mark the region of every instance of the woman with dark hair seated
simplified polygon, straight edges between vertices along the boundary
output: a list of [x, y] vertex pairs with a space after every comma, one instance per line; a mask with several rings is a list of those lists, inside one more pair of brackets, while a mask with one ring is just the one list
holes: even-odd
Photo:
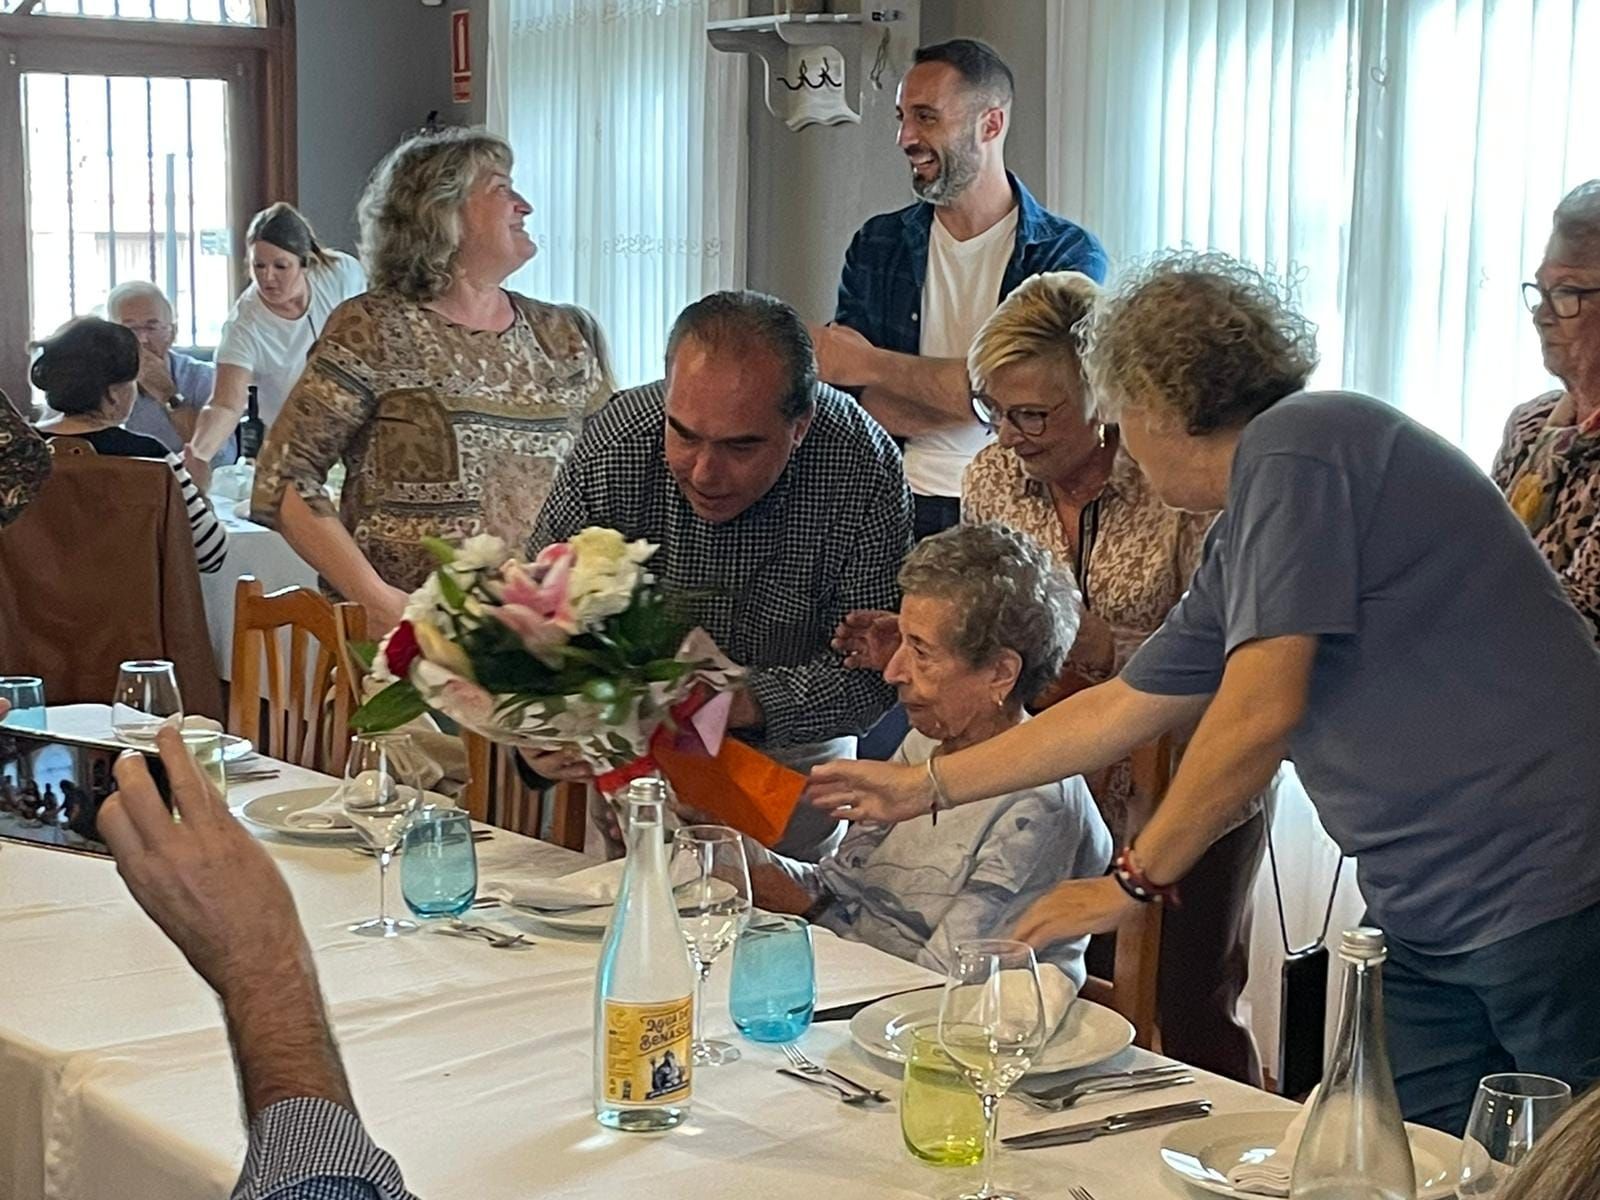
[[46, 394], [47, 402], [58, 415], [39, 429], [47, 437], [72, 436], [89, 443], [100, 455], [151, 458], [165, 461], [178, 478], [193, 537], [200, 572], [216, 572], [226, 556], [227, 534], [180, 459], [152, 437], [129, 432], [121, 427], [135, 403], [140, 360], [138, 339], [129, 329], [96, 317], [75, 318], [43, 342], [29, 373], [32, 383]]

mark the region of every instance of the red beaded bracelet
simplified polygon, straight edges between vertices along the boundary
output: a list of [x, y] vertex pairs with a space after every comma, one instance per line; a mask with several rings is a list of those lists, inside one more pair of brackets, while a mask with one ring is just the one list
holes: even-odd
[[1135, 858], [1132, 843], [1122, 848], [1113, 859], [1111, 873], [1118, 884], [1130, 897], [1142, 903], [1150, 903], [1159, 899], [1175, 908], [1180, 906], [1177, 884], [1157, 885], [1149, 880]]

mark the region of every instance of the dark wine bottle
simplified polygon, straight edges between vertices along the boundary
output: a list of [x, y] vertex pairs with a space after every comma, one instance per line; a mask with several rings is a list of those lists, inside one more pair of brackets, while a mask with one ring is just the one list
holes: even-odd
[[265, 433], [264, 425], [260, 417], [257, 387], [251, 384], [247, 389], [247, 412], [239, 427], [240, 443], [240, 458], [253, 461], [259, 456]]

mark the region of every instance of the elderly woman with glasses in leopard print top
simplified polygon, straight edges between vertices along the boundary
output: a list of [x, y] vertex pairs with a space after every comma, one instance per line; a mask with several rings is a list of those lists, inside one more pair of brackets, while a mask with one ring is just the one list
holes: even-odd
[[1600, 637], [1600, 415], [1600, 182], [1597, 178], [1574, 188], [1555, 209], [1552, 234], [1534, 281], [1523, 286], [1541, 343], [1545, 366], [1564, 386], [1513, 409], [1493, 471], [1494, 477], [1560, 577], [1566, 593]]

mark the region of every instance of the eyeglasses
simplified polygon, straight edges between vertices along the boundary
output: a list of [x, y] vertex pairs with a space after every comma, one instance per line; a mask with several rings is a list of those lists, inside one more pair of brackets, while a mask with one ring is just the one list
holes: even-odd
[[1008, 422], [1023, 435], [1032, 438], [1043, 434], [1050, 416], [1060, 405], [1051, 408], [1021, 407], [1002, 409], [995, 404], [992, 398], [980, 392], [971, 395], [972, 407], [979, 421], [992, 433], [998, 433], [1002, 424]]
[[172, 323], [164, 321], [143, 321], [145, 322], [128, 323], [124, 326], [136, 334], [145, 334], [158, 335], [174, 329]]
[[1600, 293], [1600, 287], [1579, 288], [1561, 285], [1548, 289], [1534, 282], [1526, 282], [1522, 284], [1524, 302], [1530, 313], [1536, 313], [1542, 305], [1548, 305], [1552, 313], [1559, 319], [1569, 319], [1579, 315], [1584, 297]]

